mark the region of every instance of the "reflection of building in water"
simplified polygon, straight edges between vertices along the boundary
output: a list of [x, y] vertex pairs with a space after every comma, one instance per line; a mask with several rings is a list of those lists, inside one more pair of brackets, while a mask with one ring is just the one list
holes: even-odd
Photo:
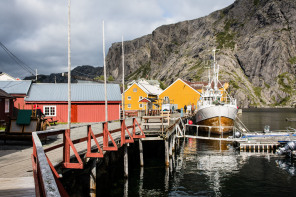
[[289, 158], [285, 159], [277, 160], [275, 161], [278, 167], [288, 172], [290, 175], [294, 176], [296, 175], [296, 171], [295, 164], [294, 160], [293, 160]]
[[[208, 178], [209, 187], [214, 191], [216, 196], [221, 196], [222, 194], [220, 192], [221, 188], [220, 184], [222, 177], [224, 177], [238, 172], [241, 167], [247, 159], [235, 154], [228, 142], [222, 141], [212, 141], [206, 140], [188, 139], [183, 145], [180, 149], [180, 155], [176, 159], [176, 170], [186, 169], [186, 170], [197, 170], [199, 174], [205, 174]], [[186, 163], [192, 163], [192, 162], [196, 163], [196, 169], [188, 169], [186, 167]]]

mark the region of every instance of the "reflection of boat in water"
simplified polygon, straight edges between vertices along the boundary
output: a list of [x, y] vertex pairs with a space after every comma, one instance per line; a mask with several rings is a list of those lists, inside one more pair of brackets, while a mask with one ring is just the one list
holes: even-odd
[[[200, 130], [209, 131], [209, 129], [211, 133], [221, 134], [222, 133], [231, 132], [233, 128], [234, 122], [238, 111], [236, 103], [236, 99], [233, 98], [228, 95], [225, 89], [225, 83], [223, 88], [222, 83], [218, 81], [219, 67], [215, 60], [215, 48], [213, 51], [214, 59], [210, 69], [209, 70], [209, 77], [208, 75], [209, 80], [208, 85], [203, 88], [202, 91], [201, 97], [197, 104], [197, 108], [198, 110], [196, 116], [196, 124], [201, 125], [199, 128]], [[211, 70], [212, 70], [213, 74], [211, 77]]]
[[296, 169], [294, 161], [291, 159], [284, 159], [280, 160], [276, 160], [276, 165], [277, 163], [278, 167], [288, 172], [290, 175], [295, 176], [296, 174]]

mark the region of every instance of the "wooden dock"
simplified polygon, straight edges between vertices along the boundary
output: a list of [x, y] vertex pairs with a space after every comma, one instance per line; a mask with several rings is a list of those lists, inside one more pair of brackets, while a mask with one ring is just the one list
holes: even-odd
[[0, 178], [0, 196], [3, 197], [16, 197], [14, 196], [30, 197], [35, 196], [35, 191], [34, 178], [32, 177], [18, 177], [16, 178]]
[[[3, 145], [0, 151], [0, 196], [35, 196], [35, 188], [32, 170], [32, 164], [31, 155], [33, 152], [33, 148], [26, 146], [25, 147], [13, 145]], [[61, 147], [48, 152], [47, 155], [54, 166], [57, 167], [63, 162], [63, 147]], [[71, 129], [71, 141], [76, 140], [82, 138], [87, 137], [87, 124], [72, 124], [79, 127]], [[44, 149], [63, 143], [63, 135], [58, 135], [49, 137], [43, 145]], [[74, 145], [78, 153], [81, 155], [85, 154], [87, 150], [87, 142], [85, 141]], [[102, 123], [98, 123], [96, 124], [92, 124], [92, 129], [95, 135], [103, 132]], [[121, 127], [120, 121], [115, 121], [109, 124], [109, 130], [117, 129]], [[119, 143], [121, 136], [121, 132], [111, 134], [115, 142]], [[68, 125], [58, 125], [48, 128], [50, 129], [63, 129]], [[96, 139], [102, 147], [103, 144], [102, 137]], [[127, 125], [132, 125], [132, 119], [127, 119], [126, 122]], [[96, 144], [92, 138], [92, 148], [95, 148], [94, 144]], [[75, 157], [73, 151], [71, 151], [71, 158]]]

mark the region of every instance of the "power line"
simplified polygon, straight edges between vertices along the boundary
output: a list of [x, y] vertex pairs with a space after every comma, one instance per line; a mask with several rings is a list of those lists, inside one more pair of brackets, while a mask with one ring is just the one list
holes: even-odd
[[0, 41], [0, 45], [3, 49], [8, 55], [10, 58], [14, 60], [17, 64], [18, 65], [23, 69], [33, 75], [35, 75], [34, 70], [31, 68], [25, 63], [16, 56], [1, 42]]

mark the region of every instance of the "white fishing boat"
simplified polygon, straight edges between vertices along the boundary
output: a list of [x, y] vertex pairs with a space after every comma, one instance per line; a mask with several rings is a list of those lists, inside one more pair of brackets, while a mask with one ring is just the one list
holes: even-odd
[[211, 131], [211, 133], [221, 134], [222, 133], [231, 132], [233, 129], [234, 121], [236, 118], [238, 110], [236, 99], [231, 97], [227, 92], [222, 84], [218, 79], [219, 75], [219, 66], [216, 62], [215, 58], [215, 54], [216, 50], [214, 48], [213, 53], [213, 60], [211, 65], [209, 69], [209, 73], [208, 75], [209, 81], [207, 85], [203, 87], [202, 92], [200, 99], [197, 103], [196, 123], [199, 125], [199, 130]]

